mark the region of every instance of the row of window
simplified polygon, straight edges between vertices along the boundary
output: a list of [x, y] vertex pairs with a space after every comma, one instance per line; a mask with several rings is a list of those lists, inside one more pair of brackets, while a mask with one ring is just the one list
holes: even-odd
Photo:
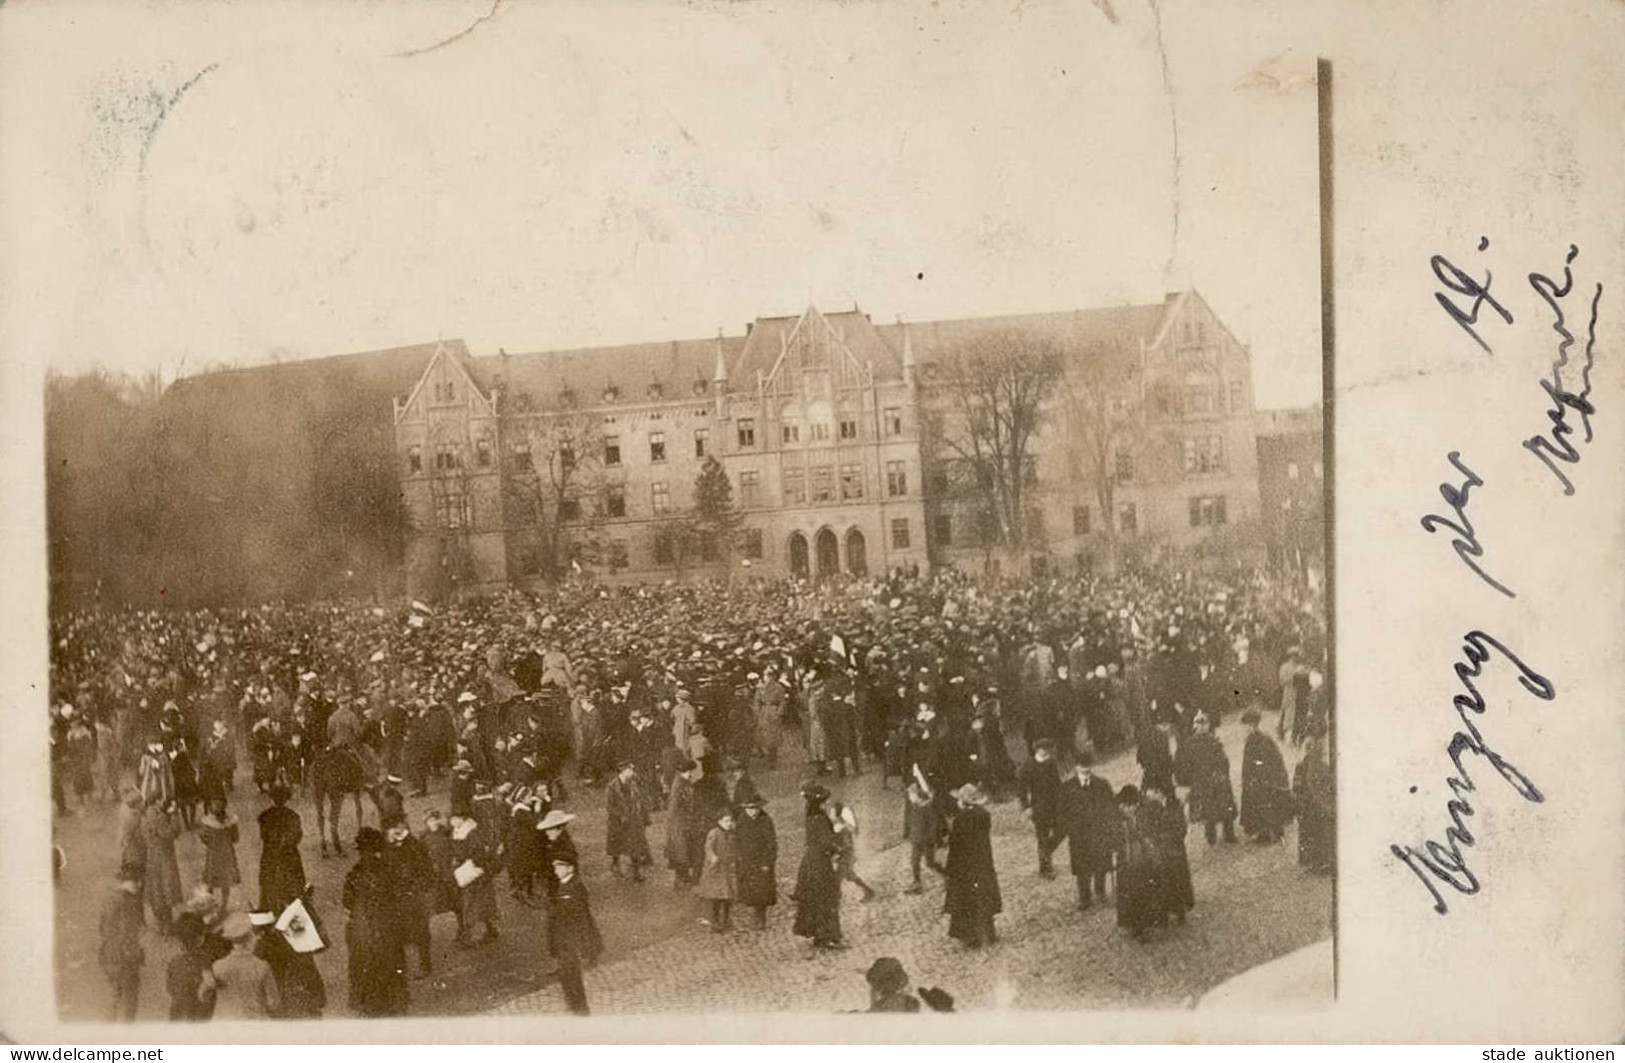
[[[651, 539], [650, 559], [657, 566], [669, 566], [676, 562], [678, 543], [674, 535], [656, 533]], [[764, 557], [764, 532], [758, 528], [747, 528], [740, 533], [739, 554], [743, 559], [758, 560]], [[911, 542], [910, 521], [906, 518], [893, 518], [890, 523], [891, 546], [895, 550], [909, 549]], [[630, 553], [628, 545], [624, 540], [611, 540], [608, 544], [608, 564], [613, 569], [626, 569], [630, 563]], [[700, 557], [702, 561], [716, 561], [720, 556], [715, 543], [709, 540], [700, 542]]]

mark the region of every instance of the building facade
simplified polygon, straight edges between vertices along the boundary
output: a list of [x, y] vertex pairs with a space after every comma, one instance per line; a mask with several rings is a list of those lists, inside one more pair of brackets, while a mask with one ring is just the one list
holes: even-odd
[[[396, 457], [413, 529], [407, 553], [407, 588], [421, 595], [446, 594], [590, 569], [601, 578], [649, 580], [728, 572], [816, 577], [946, 565], [1054, 570], [1113, 559], [1126, 550], [1151, 553], [1212, 549], [1261, 552], [1258, 452], [1249, 355], [1196, 292], [1187, 290], [1150, 305], [992, 318], [878, 325], [860, 310], [756, 318], [741, 335], [594, 349], [473, 357], [459, 340], [436, 345], [412, 391], [394, 402]], [[1013, 344], [1034, 336], [1064, 352], [1062, 381], [1043, 398], [1023, 480], [1028, 507], [1019, 555], [996, 546], [979, 492], [948, 473], [955, 458], [941, 444], [963, 402], [958, 353], [999, 337]], [[722, 544], [694, 535], [696, 481], [711, 458], [728, 480], [739, 528]]]
[[1273, 567], [1306, 575], [1321, 570], [1324, 564], [1324, 539], [1326, 523], [1323, 456], [1324, 420], [1321, 406], [1265, 411], [1259, 414], [1257, 432], [1259, 493], [1269, 560]]

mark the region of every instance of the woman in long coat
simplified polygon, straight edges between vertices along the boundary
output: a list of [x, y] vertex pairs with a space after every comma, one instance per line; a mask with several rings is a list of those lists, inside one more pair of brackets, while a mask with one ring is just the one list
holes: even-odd
[[709, 831], [704, 844], [703, 864], [699, 876], [697, 892], [699, 896], [711, 902], [711, 925], [714, 932], [721, 933], [731, 929], [731, 906], [737, 895], [737, 847], [732, 810], [725, 808], [716, 819], [716, 826]]
[[469, 861], [482, 872], [460, 890], [458, 943], [466, 947], [472, 944], [469, 934], [483, 923], [485, 930], [481, 943], [496, 939], [497, 902], [494, 877], [499, 865], [494, 827], [474, 819], [454, 816], [451, 822], [451, 858], [454, 869]]
[[1259, 730], [1260, 714], [1250, 708], [1242, 717], [1250, 728], [1243, 751], [1242, 792], [1240, 823], [1243, 830], [1257, 842], [1270, 843], [1282, 840], [1284, 825], [1292, 816], [1289, 782], [1282, 755], [1274, 740]]
[[1307, 870], [1319, 874], [1330, 872], [1335, 864], [1335, 783], [1326, 749], [1324, 733], [1316, 733], [1309, 738], [1304, 757], [1295, 771], [1294, 790], [1298, 812], [1299, 864]]
[[699, 872], [697, 856], [690, 843], [697, 823], [703, 823], [694, 786], [698, 766], [691, 761], [680, 761], [672, 782], [667, 809], [664, 850], [669, 867], [674, 871], [676, 884], [681, 885], [692, 882]]
[[350, 914], [347, 932], [350, 1007], [363, 1016], [404, 1015], [409, 998], [403, 925], [398, 906], [404, 885], [396, 882], [384, 855], [384, 837], [376, 828], [362, 828], [355, 841], [360, 856], [345, 879], [342, 901]]
[[183, 899], [183, 890], [175, 847], [175, 842], [180, 832], [178, 817], [172, 805], [161, 807], [149, 804], [144, 814], [142, 829], [146, 851], [145, 898], [154, 915], [158, 927], [165, 935], [169, 934], [176, 907]]
[[1117, 873], [1117, 924], [1131, 931], [1135, 940], [1143, 940], [1148, 929], [1166, 923], [1166, 912], [1163, 906], [1165, 891], [1161, 879], [1162, 865], [1158, 858], [1158, 841], [1157, 824], [1141, 798], [1138, 788], [1130, 784], [1123, 787], [1117, 799], [1123, 815], [1121, 843]]
[[1156, 836], [1156, 858], [1158, 862], [1158, 877], [1162, 890], [1162, 911], [1177, 923], [1184, 923], [1186, 914], [1195, 904], [1190, 868], [1184, 840], [1188, 827], [1184, 812], [1172, 793], [1150, 789], [1146, 794], [1144, 809]]
[[985, 799], [975, 785], [967, 785], [954, 794], [960, 805], [950, 828], [946, 864], [946, 894], [944, 910], [950, 915], [949, 935], [973, 949], [992, 944], [997, 940], [992, 918], [1002, 910], [1002, 901], [991, 849], [991, 818], [984, 807]]
[[840, 845], [824, 807], [829, 795], [827, 789], [818, 784], [811, 784], [802, 790], [806, 808], [805, 826], [806, 839], [793, 898], [797, 905], [793, 929], [795, 936], [808, 938], [816, 948], [841, 948], [842, 938], [839, 914], [841, 881], [836, 868]]
[[299, 846], [302, 838], [302, 826], [298, 812], [286, 807], [288, 789], [279, 783], [270, 790], [271, 807], [262, 811], [258, 819], [263, 851], [259, 864], [259, 908], [264, 910], [280, 912], [304, 891], [306, 883]]
[[738, 857], [738, 902], [752, 911], [754, 925], [758, 928], [766, 927], [767, 909], [777, 903], [776, 870], [778, 851], [775, 825], [765, 808], [765, 803], [759, 794], [753, 793], [741, 800], [741, 813], [735, 827], [735, 838]]
[[1218, 827], [1222, 824], [1226, 842], [1235, 842], [1236, 803], [1230, 777], [1230, 764], [1222, 743], [1212, 731], [1211, 719], [1200, 712], [1193, 721], [1194, 733], [1180, 741], [1175, 763], [1176, 782], [1188, 787], [1191, 820], [1203, 823], [1207, 842], [1210, 846], [1218, 840]]
[[613, 871], [620, 873], [620, 859], [626, 857], [635, 881], [642, 881], [644, 868], [652, 865], [653, 861], [646, 834], [651, 819], [645, 794], [633, 763], [628, 760], [618, 764], [617, 775], [606, 788], [606, 813], [607, 827], [606, 850]]

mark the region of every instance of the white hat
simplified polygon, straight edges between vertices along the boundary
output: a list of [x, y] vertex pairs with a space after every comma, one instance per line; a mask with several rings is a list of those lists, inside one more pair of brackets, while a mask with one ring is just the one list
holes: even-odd
[[475, 702], [477, 699], [476, 695], [470, 691], [464, 691], [458, 695], [458, 703], [466, 703]]
[[547, 830], [562, 827], [577, 818], [572, 814], [554, 809], [549, 811], [537, 825], [537, 830]]

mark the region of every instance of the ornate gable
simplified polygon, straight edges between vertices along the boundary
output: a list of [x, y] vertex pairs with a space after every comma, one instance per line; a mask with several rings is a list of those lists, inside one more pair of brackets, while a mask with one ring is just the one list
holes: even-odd
[[442, 342], [437, 344], [422, 374], [405, 401], [396, 405], [395, 422], [426, 420], [431, 411], [465, 411], [469, 417], [495, 417], [494, 400], [483, 391], [470, 372], [459, 352], [466, 354], [460, 341]]
[[782, 395], [801, 395], [810, 399], [828, 398], [850, 388], [870, 385], [874, 369], [856, 356], [840, 329], [812, 305], [795, 323], [780, 334], [780, 353], [765, 378], [766, 391]]

